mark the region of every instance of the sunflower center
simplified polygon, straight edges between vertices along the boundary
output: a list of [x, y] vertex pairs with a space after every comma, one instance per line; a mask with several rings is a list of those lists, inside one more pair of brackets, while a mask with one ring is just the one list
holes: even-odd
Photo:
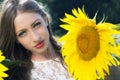
[[79, 50], [80, 50], [80, 57], [85, 60], [90, 60], [95, 57], [96, 57], [97, 54], [100, 47], [100, 44], [99, 35], [97, 31], [94, 27], [90, 27], [86, 26], [87, 27], [83, 27], [78, 37], [77, 41]]
[[[87, 37], [84, 36], [86, 35], [81, 35], [81, 37], [79, 37], [79, 42], [78, 40], [79, 45], [78, 43], [79, 49], [80, 49], [82, 53], [87, 53], [87, 49], [89, 45], [89, 41]], [[81, 40], [81, 41], [80, 42], [80, 40]], [[84, 43], [84, 44], [83, 45], [83, 43]]]

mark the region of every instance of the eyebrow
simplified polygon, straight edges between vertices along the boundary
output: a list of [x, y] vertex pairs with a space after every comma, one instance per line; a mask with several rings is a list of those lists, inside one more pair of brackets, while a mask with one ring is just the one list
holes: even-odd
[[[41, 19], [37, 19], [31, 24], [31, 26], [35, 26], [33, 25], [39, 20]], [[16, 35], [17, 34], [21, 31], [25, 30], [26, 29], [21, 29], [23, 30], [16, 31]]]
[[35, 26], [33, 25], [40, 19], [36, 19], [31, 25], [31, 26]]

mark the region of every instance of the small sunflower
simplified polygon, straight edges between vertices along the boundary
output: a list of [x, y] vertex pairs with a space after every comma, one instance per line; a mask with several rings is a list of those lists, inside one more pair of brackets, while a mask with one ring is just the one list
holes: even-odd
[[9, 76], [5, 73], [3, 72], [6, 71], [9, 69], [7, 68], [3, 65], [1, 63], [5, 58], [6, 57], [2, 56], [2, 52], [0, 50], [0, 80], [3, 80], [3, 77], [7, 77]]
[[111, 54], [112, 53], [116, 52], [114, 48], [115, 46], [116, 48], [115, 41], [112, 37], [113, 34], [118, 34], [119, 32], [113, 29], [116, 27], [116, 26], [110, 23], [107, 23], [102, 21], [97, 24], [96, 23], [96, 19], [95, 21], [96, 16], [92, 19], [88, 18], [83, 7], [82, 11], [79, 7], [78, 10], [74, 9], [72, 10], [73, 16], [69, 14], [65, 13], [66, 18], [60, 20], [66, 23], [61, 25], [60, 26], [69, 32], [61, 38], [60, 38], [59, 42], [63, 43], [61, 51], [64, 58], [64, 60], [67, 66], [71, 76], [73, 75], [75, 80], [95, 80], [101, 77], [104, 79], [105, 73], [109, 74], [109, 68], [108, 66], [116, 65], [116, 59], [113, 58]]

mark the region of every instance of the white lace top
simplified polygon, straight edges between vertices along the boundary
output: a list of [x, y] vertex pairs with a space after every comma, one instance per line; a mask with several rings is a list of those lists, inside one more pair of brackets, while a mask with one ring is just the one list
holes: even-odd
[[31, 80], [72, 80], [74, 79], [70, 78], [68, 73], [61, 63], [60, 64], [60, 60], [59, 62], [56, 58], [56, 60], [49, 60], [40, 62], [36, 61], [33, 61], [33, 69], [31, 71]]

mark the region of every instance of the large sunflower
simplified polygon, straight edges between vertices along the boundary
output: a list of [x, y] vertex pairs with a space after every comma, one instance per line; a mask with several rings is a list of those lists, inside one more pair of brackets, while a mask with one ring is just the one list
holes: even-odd
[[109, 68], [108, 66], [116, 65], [116, 59], [114, 59], [111, 55], [111, 53], [116, 53], [114, 39], [112, 38], [112, 34], [118, 34], [118, 31], [114, 30], [114, 29], [116, 26], [110, 23], [107, 23], [102, 21], [97, 24], [95, 19], [96, 15], [93, 19], [88, 18], [83, 7], [82, 11], [79, 7], [78, 10], [74, 9], [72, 10], [73, 14], [73, 16], [69, 14], [65, 13], [66, 17], [63, 19], [60, 20], [66, 23], [61, 25], [59, 25], [63, 28], [68, 31], [67, 34], [62, 37], [59, 41], [62, 42], [62, 50], [61, 48], [62, 55], [66, 64], [71, 75], [73, 75], [75, 80], [95, 80], [101, 77], [104, 79], [105, 73], [109, 74]]
[[3, 77], [7, 77], [8, 75], [5, 73], [3, 72], [8, 70], [8, 68], [7, 68], [3, 65], [1, 63], [5, 58], [6, 57], [2, 56], [2, 52], [0, 50], [0, 80], [3, 80]]

